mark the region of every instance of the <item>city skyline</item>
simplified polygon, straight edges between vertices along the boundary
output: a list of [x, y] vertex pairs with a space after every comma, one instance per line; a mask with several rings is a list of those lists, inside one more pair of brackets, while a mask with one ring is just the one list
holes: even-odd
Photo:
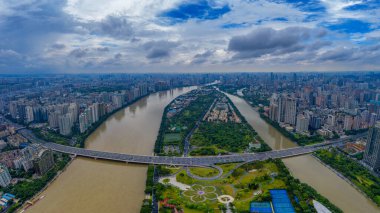
[[380, 4], [373, 0], [353, 1], [282, 1], [278, 0], [242, 1], [152, 1], [136, 2], [113, 1], [109, 3], [101, 1], [54, 1], [29, 0], [18, 2], [4, 2], [0, 4], [0, 39], [0, 73], [6, 74], [29, 73], [145, 73], [166, 72], [170, 73], [195, 72], [238, 72], [307, 71], [380, 71], [380, 63], [375, 59], [380, 58], [379, 31]]

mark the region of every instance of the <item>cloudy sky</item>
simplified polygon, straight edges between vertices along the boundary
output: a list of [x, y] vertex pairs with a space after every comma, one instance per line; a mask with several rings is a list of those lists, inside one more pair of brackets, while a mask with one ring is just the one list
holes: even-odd
[[18, 0], [0, 0], [0, 73], [51, 73], [66, 72], [70, 73], [89, 72], [228, 72], [255, 71], [335, 71], [380, 70], [380, 4], [378, 0], [239, 0], [223, 1], [211, 0], [187, 1], [165, 0]]

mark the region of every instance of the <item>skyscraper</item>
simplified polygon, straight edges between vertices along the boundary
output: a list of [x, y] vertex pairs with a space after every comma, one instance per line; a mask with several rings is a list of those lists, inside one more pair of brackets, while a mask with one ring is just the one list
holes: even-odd
[[298, 132], [306, 132], [308, 131], [309, 123], [309, 119], [304, 116], [303, 114], [299, 114], [297, 117], [296, 130]]
[[72, 128], [73, 124], [72, 119], [71, 121], [71, 116], [68, 114], [64, 114], [66, 115], [59, 116], [59, 128], [60, 134], [65, 135], [70, 135], [71, 133]]
[[364, 162], [365, 162], [374, 170], [376, 170], [380, 168], [380, 122], [377, 122], [375, 126], [371, 128], [370, 129], [368, 133], [366, 148], [364, 155]]
[[285, 114], [284, 121], [285, 123], [290, 124], [294, 126], [296, 123], [296, 117], [297, 109], [296, 111], [297, 106], [297, 102], [296, 99], [292, 98], [288, 98], [286, 99], [285, 110]]
[[54, 158], [53, 153], [51, 150], [42, 148], [43, 149], [40, 149], [33, 161], [34, 165], [35, 168], [38, 174], [42, 175], [44, 174], [54, 166]]

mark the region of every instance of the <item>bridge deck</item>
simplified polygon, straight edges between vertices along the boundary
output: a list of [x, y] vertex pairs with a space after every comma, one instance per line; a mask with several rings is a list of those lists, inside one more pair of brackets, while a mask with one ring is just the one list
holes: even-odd
[[308, 154], [322, 148], [337, 144], [330, 142], [311, 146], [297, 147], [288, 149], [269, 151], [268, 152], [254, 153], [238, 154], [217, 156], [197, 157], [179, 157], [157, 156], [138, 155], [117, 153], [98, 151], [78, 148], [51, 143], [42, 144], [47, 148], [60, 152], [79, 156], [123, 162], [145, 164], [168, 165], [195, 166], [219, 164], [220, 163], [246, 162], [266, 160], [270, 158], [274, 159], [279, 158], [283, 158], [301, 155]]

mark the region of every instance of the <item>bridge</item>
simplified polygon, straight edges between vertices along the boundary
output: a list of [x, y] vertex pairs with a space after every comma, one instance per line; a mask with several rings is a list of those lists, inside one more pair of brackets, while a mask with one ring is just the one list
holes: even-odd
[[130, 163], [143, 164], [166, 165], [191, 166], [208, 166], [218, 164], [240, 162], [244, 162], [261, 161], [269, 159], [285, 158], [308, 154], [324, 148], [341, 145], [351, 139], [353, 139], [364, 136], [362, 134], [354, 136], [325, 142], [313, 145], [296, 147], [287, 149], [278, 150], [256, 153], [247, 153], [226, 155], [198, 157], [180, 157], [158, 156], [139, 155], [118, 153], [99, 151], [85, 149], [62, 145], [49, 142], [41, 144], [45, 147], [55, 151], [72, 155], [85, 157]]

